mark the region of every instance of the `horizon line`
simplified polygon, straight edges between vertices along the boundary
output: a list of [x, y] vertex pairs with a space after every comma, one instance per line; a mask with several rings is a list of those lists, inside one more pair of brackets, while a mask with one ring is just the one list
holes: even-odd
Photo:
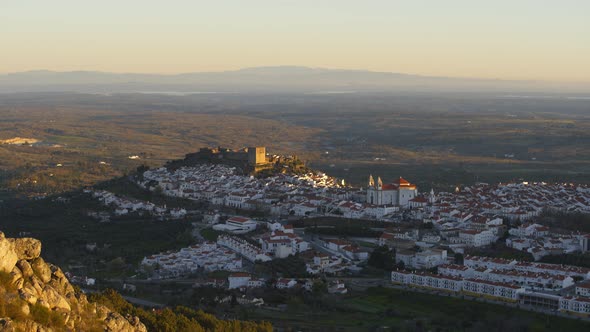
[[272, 65], [266, 66], [255, 66], [241, 67], [236, 69], [205, 71], [162, 72], [138, 72], [116, 71], [88, 70], [65, 70], [43, 69], [35, 69], [12, 72], [0, 72], [0, 76], [16, 75], [20, 74], [40, 72], [57, 73], [95, 73], [119, 75], [145, 75], [166, 76], [170, 77], [175, 76], [193, 74], [215, 74], [237, 72], [252, 69], [261, 69], [266, 68], [270, 69], [291, 68], [296, 68], [314, 70], [349, 72], [359, 72], [385, 74], [412, 76], [427, 78], [462, 79], [471, 80], [485, 80], [494, 81], [517, 82], [542, 83], [559, 83], [582, 84], [590, 84], [590, 80], [586, 81], [563, 80], [512, 78], [489, 77], [469, 76], [441, 76], [389, 71], [384, 71], [364, 69], [350, 69], [340, 68], [318, 67], [299, 65]]

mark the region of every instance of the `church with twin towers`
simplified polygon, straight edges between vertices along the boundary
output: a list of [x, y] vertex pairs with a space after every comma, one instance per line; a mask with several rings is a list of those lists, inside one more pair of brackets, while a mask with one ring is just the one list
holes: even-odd
[[393, 182], [384, 184], [379, 176], [376, 183], [372, 175], [370, 175], [368, 184], [366, 202], [375, 205], [391, 205], [403, 207], [408, 206], [411, 200], [418, 196], [417, 187], [401, 177]]

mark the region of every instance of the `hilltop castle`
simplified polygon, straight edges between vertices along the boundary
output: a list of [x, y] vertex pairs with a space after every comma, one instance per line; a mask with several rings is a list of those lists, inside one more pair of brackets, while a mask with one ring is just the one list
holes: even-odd
[[219, 147], [215, 148], [206, 147], [200, 149], [197, 153], [186, 154], [185, 160], [192, 162], [199, 162], [222, 163], [238, 167], [246, 173], [253, 173], [273, 166], [272, 165], [266, 155], [266, 147], [249, 147], [238, 150], [231, 150], [233, 149]]
[[407, 206], [411, 200], [418, 195], [417, 187], [401, 177], [392, 183], [388, 184], [384, 184], [379, 176], [376, 184], [371, 174], [370, 175], [368, 184], [366, 201], [371, 204], [378, 205], [384, 205]]

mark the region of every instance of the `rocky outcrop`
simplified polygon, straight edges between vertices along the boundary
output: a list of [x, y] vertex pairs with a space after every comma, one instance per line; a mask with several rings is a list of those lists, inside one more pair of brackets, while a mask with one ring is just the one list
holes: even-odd
[[9, 239], [9, 241], [13, 243], [14, 250], [19, 260], [31, 260], [36, 258], [40, 256], [41, 252], [41, 241], [31, 238], [18, 238], [16, 239]]
[[5, 272], [10, 272], [18, 261], [18, 257], [14, 249], [14, 245], [11, 241], [7, 240], [2, 232], [0, 232], [0, 272], [4, 271]]
[[124, 317], [102, 305], [89, 303], [84, 294], [78, 293], [70, 283], [59, 267], [45, 262], [40, 256], [41, 252], [41, 242], [35, 239], [29, 238], [8, 239], [0, 231], [0, 273], [1, 277], [0, 290], [0, 313], [4, 313], [8, 317], [0, 317], [0, 332], [7, 331], [78, 331], [82, 330], [127, 331], [145, 332], [146, 328], [137, 317]]

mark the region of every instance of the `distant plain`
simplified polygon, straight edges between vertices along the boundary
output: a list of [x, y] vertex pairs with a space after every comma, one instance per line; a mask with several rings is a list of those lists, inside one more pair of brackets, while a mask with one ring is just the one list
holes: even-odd
[[130, 93], [108, 95], [75, 93], [0, 94], [0, 139], [29, 138], [40, 140], [32, 146], [0, 144], [0, 180], [4, 189], [14, 193], [55, 193], [73, 189], [125, 174], [143, 164], [156, 167], [205, 146], [221, 146], [237, 148], [253, 145], [264, 145], [270, 153], [299, 155], [311, 166], [343, 179], [352, 184], [362, 186], [369, 174], [380, 175], [387, 181], [402, 175], [425, 189], [443, 190], [480, 181], [493, 182], [515, 180], [590, 182], [590, 101], [565, 95], [549, 98], [539, 95], [518, 98], [502, 93], [477, 94], [438, 93], [260, 94], [250, 93], [228, 94], [195, 94], [181, 95]]

